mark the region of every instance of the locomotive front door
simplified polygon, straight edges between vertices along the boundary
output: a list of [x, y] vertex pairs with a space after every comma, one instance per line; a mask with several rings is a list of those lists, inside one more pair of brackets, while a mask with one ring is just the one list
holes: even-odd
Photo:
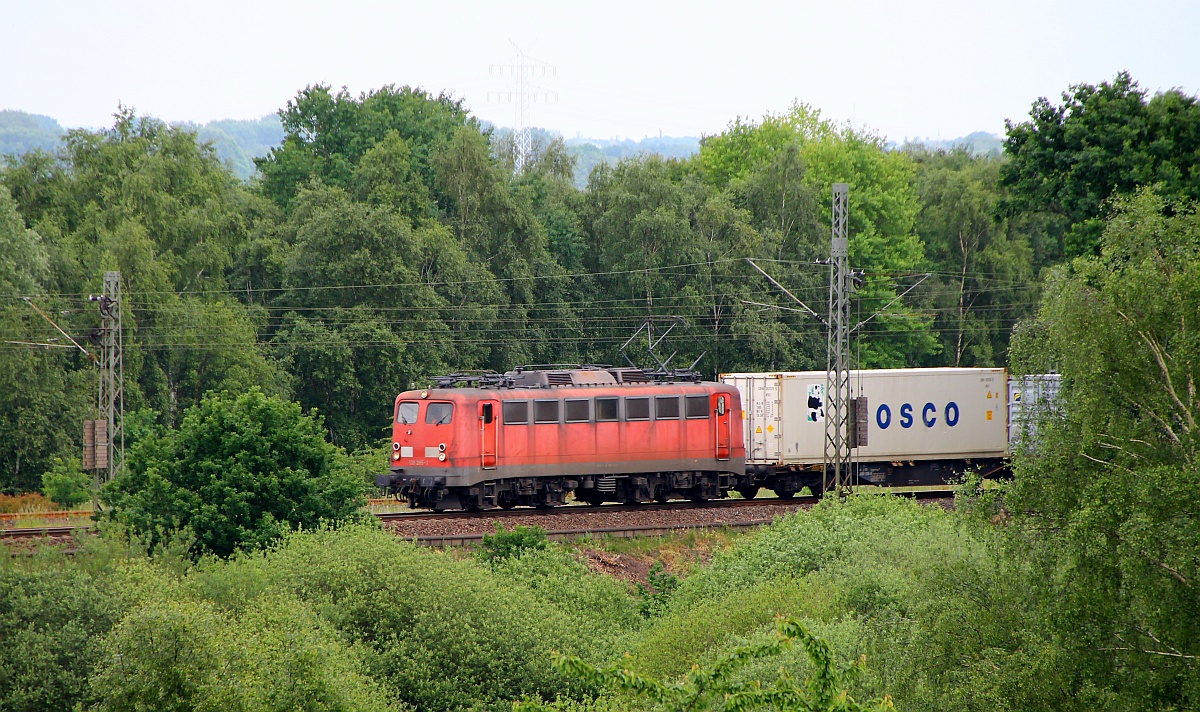
[[715, 412], [716, 432], [716, 460], [728, 460], [730, 456], [731, 442], [731, 421], [729, 396], [725, 394], [714, 394], [712, 398], [712, 407]]
[[497, 418], [499, 411], [498, 403], [494, 401], [484, 401], [479, 404], [479, 415], [481, 439], [481, 464], [483, 469], [492, 469], [496, 468], [497, 454]]

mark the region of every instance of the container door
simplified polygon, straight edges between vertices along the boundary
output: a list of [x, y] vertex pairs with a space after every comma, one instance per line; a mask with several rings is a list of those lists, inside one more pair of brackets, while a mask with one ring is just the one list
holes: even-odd
[[715, 413], [716, 433], [716, 460], [728, 460], [730, 456], [731, 442], [731, 430], [730, 397], [725, 394], [713, 394], [712, 399], [713, 408]]
[[479, 405], [479, 414], [481, 438], [481, 464], [484, 469], [495, 469], [497, 460], [497, 417], [499, 410], [499, 404], [495, 401], [482, 401]]

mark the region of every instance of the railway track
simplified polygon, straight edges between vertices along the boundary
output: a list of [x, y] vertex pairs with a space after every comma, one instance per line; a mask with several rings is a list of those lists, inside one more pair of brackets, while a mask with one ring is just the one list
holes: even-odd
[[[648, 513], [663, 511], [703, 509], [734, 509], [750, 507], [776, 507], [794, 505], [812, 505], [821, 500], [817, 496], [798, 496], [789, 499], [775, 498], [749, 499], [727, 499], [707, 500], [702, 502], [680, 501], [631, 505], [617, 504], [589, 505], [578, 504], [542, 509], [533, 508], [495, 509], [472, 511], [455, 510], [445, 511], [413, 511], [375, 514], [382, 521], [408, 521], [450, 519], [497, 519], [534, 516], [551, 518], [557, 516], [602, 512], [607, 513], [635, 512]], [[893, 493], [899, 496], [911, 497], [918, 500], [935, 500], [953, 498], [954, 490], [929, 490], [925, 491]]]
[[[653, 536], [681, 530], [728, 527], [750, 527], [771, 523], [772, 516], [744, 518], [738, 510], [753, 509], [796, 509], [812, 507], [820, 498], [808, 496], [789, 499], [772, 498], [758, 499], [726, 499], [701, 502], [675, 502], [635, 505], [569, 505], [547, 509], [520, 509], [504, 510], [382, 513], [374, 515], [386, 524], [414, 525], [423, 521], [452, 520], [484, 520], [491, 521], [515, 518], [521, 523], [535, 518], [551, 539], [565, 539], [591, 534], [621, 537], [638, 536]], [[656, 513], [684, 513], [684, 511], [716, 515], [704, 523], [655, 523], [639, 525], [560, 528], [552, 524], [556, 519], [578, 515], [601, 515], [598, 520], [623, 515], [654, 517]], [[46, 537], [64, 537], [94, 529], [91, 525], [65, 525], [60, 526], [16, 527], [0, 529], [0, 539], [12, 539]], [[484, 533], [447, 534], [431, 533], [404, 537], [429, 546], [464, 546], [480, 541]], [[933, 490], [895, 494], [923, 501], [943, 500], [953, 498], [953, 490]], [[720, 514], [724, 512], [739, 512], [737, 518], [723, 522]]]
[[58, 537], [69, 536], [78, 531], [86, 531], [93, 528], [89, 525], [68, 525], [64, 526], [22, 527], [0, 529], [0, 538], [14, 539], [42, 537]]

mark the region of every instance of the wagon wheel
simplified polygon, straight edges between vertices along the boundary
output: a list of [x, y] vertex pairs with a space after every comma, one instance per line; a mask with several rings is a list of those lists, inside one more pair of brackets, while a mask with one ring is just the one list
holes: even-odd
[[756, 497], [760, 490], [760, 486], [747, 486], [737, 488], [736, 491], [744, 498], [748, 500]]

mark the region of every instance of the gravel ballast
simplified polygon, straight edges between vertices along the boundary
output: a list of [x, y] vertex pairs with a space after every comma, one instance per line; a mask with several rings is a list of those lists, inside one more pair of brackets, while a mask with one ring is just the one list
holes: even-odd
[[532, 512], [526, 515], [440, 519], [389, 520], [384, 524], [398, 535], [407, 538], [454, 536], [477, 536], [494, 532], [496, 521], [511, 529], [517, 526], [539, 526], [549, 531], [567, 531], [578, 532], [648, 527], [669, 528], [673, 527], [716, 526], [752, 522], [769, 522], [775, 517], [801, 509], [811, 508], [812, 502], [781, 502], [750, 507], [736, 507], [677, 509], [657, 509], [652, 505], [633, 511], [626, 510], [607, 512], [602, 508], [568, 513], [559, 510], [549, 515]]

